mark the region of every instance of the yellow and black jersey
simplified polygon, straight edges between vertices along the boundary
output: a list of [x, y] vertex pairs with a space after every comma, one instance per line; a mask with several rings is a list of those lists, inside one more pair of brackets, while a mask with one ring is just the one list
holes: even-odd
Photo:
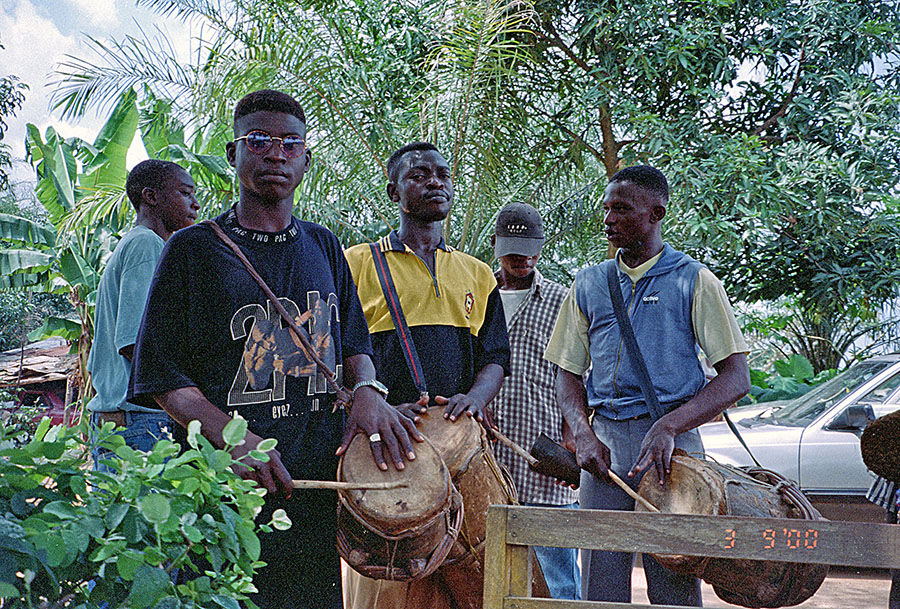
[[[495, 277], [486, 264], [441, 242], [435, 254], [435, 271], [434, 276], [423, 261], [392, 232], [378, 241], [385, 255], [424, 373], [430, 396], [442, 395], [446, 397], [467, 392], [481, 369], [490, 362], [500, 365], [508, 372], [509, 346], [504, 315]], [[394, 404], [416, 401], [418, 395], [405, 359], [376, 271], [369, 244], [360, 244], [345, 251], [372, 338], [377, 377], [389, 388], [389, 401]]]

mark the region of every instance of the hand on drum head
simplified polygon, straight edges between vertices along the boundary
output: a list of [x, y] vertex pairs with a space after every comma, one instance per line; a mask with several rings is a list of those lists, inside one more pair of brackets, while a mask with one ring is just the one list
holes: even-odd
[[[454, 421], [464, 413], [473, 418], [477, 421], [490, 432], [491, 429], [499, 429], [494, 423], [492, 414], [488, 406], [482, 401], [468, 394], [460, 393], [448, 398], [443, 396], [435, 396], [435, 403], [438, 405], [445, 405], [444, 418]], [[489, 432], [488, 437], [494, 437]]]
[[290, 498], [293, 490], [292, 478], [281, 461], [279, 452], [275, 449], [268, 451], [269, 461], [263, 462], [252, 458], [246, 454], [255, 449], [262, 440], [258, 435], [248, 432], [242, 445], [233, 448], [231, 452], [234, 459], [242, 458], [241, 465], [232, 466], [234, 470], [241, 478], [254, 480], [272, 495], [281, 492], [286, 498]]
[[675, 434], [664, 425], [664, 419], [660, 419], [650, 428], [641, 443], [641, 452], [633, 467], [628, 473], [628, 477], [633, 477], [637, 474], [647, 469], [654, 463], [660, 486], [664, 485], [667, 476], [671, 471], [671, 457], [675, 446], [674, 439]]
[[429, 401], [429, 397], [427, 393], [425, 393], [415, 403], [405, 403], [394, 406], [400, 413], [403, 416], [415, 423], [421, 420], [418, 415], [425, 414]]
[[370, 387], [361, 387], [355, 394], [352, 408], [337, 455], [344, 454], [355, 434], [362, 433], [370, 438], [370, 446], [375, 464], [383, 471], [389, 469], [386, 460], [385, 447], [397, 471], [405, 468], [403, 454], [409, 460], [415, 460], [415, 454], [410, 436], [419, 443], [423, 440], [413, 421], [401, 415], [399, 411], [385, 402], [381, 394]]

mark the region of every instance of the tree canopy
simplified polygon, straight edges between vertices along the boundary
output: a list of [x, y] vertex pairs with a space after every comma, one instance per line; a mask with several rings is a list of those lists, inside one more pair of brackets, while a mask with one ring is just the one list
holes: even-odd
[[[600, 232], [600, 189], [616, 169], [639, 162], [657, 165], [669, 176], [673, 195], [668, 211], [667, 238], [697, 256], [719, 274], [732, 296], [742, 300], [788, 299], [802, 321], [793, 331], [790, 350], [807, 354], [817, 370], [839, 363], [846, 341], [839, 340], [836, 329], [869, 325], [881, 304], [893, 298], [900, 265], [896, 248], [898, 161], [898, 42], [900, 23], [895, 3], [888, 1], [797, 0], [591, 1], [428, 0], [413, 5], [372, 0], [275, 0], [263, 4], [242, 0], [142, 0], [160, 12], [205, 20], [198, 63], [180, 65], [159, 37], [93, 43], [97, 57], [71, 59], [61, 70], [56, 103], [71, 115], [110, 100], [137, 83], [140, 97], [164, 106], [146, 128], [180, 121], [193, 143], [192, 154], [215, 158], [230, 135], [230, 111], [236, 98], [257, 87], [274, 87], [294, 93], [307, 109], [315, 163], [298, 194], [298, 213], [328, 225], [348, 244], [371, 238], [396, 222], [397, 212], [384, 194], [384, 162], [392, 150], [411, 140], [426, 139], [437, 144], [451, 160], [459, 194], [446, 231], [453, 244], [489, 261], [488, 239], [497, 210], [511, 200], [529, 200], [541, 210], [552, 233], [543, 257], [551, 275], [566, 281], [574, 271], [608, 254]], [[222, 189], [215, 208], [226, 205], [233, 190]]]
[[[7, 127], [5, 118], [14, 115], [24, 101], [24, 91], [28, 87], [13, 75], [1, 75], [0, 80], [0, 191], [5, 190], [9, 184], [6, 169], [11, 165], [11, 161], [7, 145], [2, 143]], [[0, 51], [4, 48], [0, 43]]]

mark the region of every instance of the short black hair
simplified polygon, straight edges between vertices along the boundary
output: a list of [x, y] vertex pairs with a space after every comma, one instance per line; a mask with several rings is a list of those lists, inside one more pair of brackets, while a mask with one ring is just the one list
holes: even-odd
[[387, 169], [388, 177], [391, 182], [396, 182], [396, 172], [398, 171], [400, 161], [406, 153], [414, 151], [434, 151], [440, 153], [436, 146], [430, 142], [418, 141], [406, 145], [400, 148], [393, 153], [388, 160], [387, 165]]
[[276, 90], [264, 89], [252, 92], [246, 95], [238, 101], [235, 107], [233, 121], [235, 125], [240, 118], [250, 114], [261, 111], [281, 112], [295, 116], [306, 126], [306, 118], [302, 107], [296, 99], [286, 93]]
[[172, 179], [176, 176], [178, 171], [185, 171], [183, 167], [173, 162], [156, 159], [148, 159], [137, 164], [128, 174], [125, 187], [128, 198], [137, 212], [142, 201], [142, 193], [145, 188], [157, 189], [168, 180]]
[[622, 169], [612, 176], [609, 183], [622, 182], [627, 181], [639, 186], [657, 195], [667, 202], [669, 198], [669, 186], [665, 175], [659, 170], [654, 167], [647, 165], [636, 165]]

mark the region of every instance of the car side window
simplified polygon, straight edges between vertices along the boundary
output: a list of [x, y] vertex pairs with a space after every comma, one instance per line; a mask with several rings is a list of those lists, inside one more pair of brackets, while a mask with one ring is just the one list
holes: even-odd
[[900, 409], [900, 379], [900, 371], [882, 382], [856, 401], [857, 404], [867, 404], [871, 405], [876, 417], [882, 416], [890, 412]]

